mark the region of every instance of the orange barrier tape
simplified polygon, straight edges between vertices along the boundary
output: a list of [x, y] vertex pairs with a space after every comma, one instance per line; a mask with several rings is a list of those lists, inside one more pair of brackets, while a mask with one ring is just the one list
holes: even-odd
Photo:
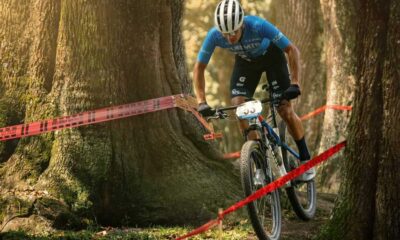
[[352, 107], [350, 106], [331, 105], [330, 105], [325, 105], [307, 114], [300, 117], [301, 120], [305, 120], [310, 118], [327, 110], [327, 109], [342, 110], [352, 110]]
[[224, 154], [223, 158], [225, 159], [240, 158], [240, 152], [234, 152], [230, 153]]
[[215, 133], [214, 130], [213, 126], [206, 121], [199, 113], [197, 110], [197, 104], [196, 99], [190, 96], [185, 96], [185, 99], [179, 98], [181, 99], [177, 99], [176, 104], [177, 102], [177, 106], [187, 111], [190, 111], [198, 120], [210, 133], [203, 136], [204, 140], [208, 141], [209, 140], [214, 140], [218, 138], [222, 138], [223, 137], [222, 133]]
[[[327, 110], [327, 109], [340, 110], [345, 110], [349, 111], [352, 110], [352, 106], [331, 105], [325, 105], [311, 112], [300, 117], [301, 120], [306, 120], [314, 116]], [[228, 159], [239, 158], [240, 156], [240, 152], [232, 152], [234, 153], [230, 153], [224, 154], [224, 159]]]
[[178, 237], [177, 240], [182, 240], [187, 238], [204, 232], [208, 230], [217, 225], [218, 222], [223, 220], [224, 216], [237, 210], [251, 202], [256, 200], [282, 186], [287, 182], [299, 176], [311, 168], [320, 163], [327, 160], [333, 155], [342, 149], [346, 145], [346, 141], [344, 141], [330, 148], [321, 154], [306, 163], [291, 171], [287, 174], [279, 178], [273, 182], [269, 184], [258, 190], [243, 200], [231, 206], [219, 214], [218, 218], [210, 221], [198, 228], [181, 237]]

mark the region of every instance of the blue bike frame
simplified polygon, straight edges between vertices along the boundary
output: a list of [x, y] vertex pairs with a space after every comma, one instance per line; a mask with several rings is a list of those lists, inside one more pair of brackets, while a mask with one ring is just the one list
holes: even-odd
[[261, 115], [257, 117], [258, 118], [262, 126], [266, 128], [269, 135], [273, 138], [277, 145], [282, 147], [291, 153], [297, 160], [300, 157], [298, 153], [291, 148], [285, 143], [281, 141], [279, 137], [275, 132], [271, 126], [267, 123]]

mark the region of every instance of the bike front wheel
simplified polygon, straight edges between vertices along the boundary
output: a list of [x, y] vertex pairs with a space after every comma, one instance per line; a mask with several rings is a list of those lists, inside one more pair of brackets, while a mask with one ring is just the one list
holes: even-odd
[[[279, 239], [281, 230], [281, 211], [278, 188], [276, 190], [252, 202], [247, 205], [248, 213], [253, 227], [259, 239], [266, 240], [275, 240]], [[243, 146], [241, 152], [240, 166], [241, 174], [241, 180], [245, 195], [248, 196], [273, 181], [273, 175], [267, 163], [265, 153], [262, 152], [259, 141], [247, 141]]]
[[[288, 196], [290, 202], [297, 216], [302, 220], [307, 221], [313, 218], [316, 211], [317, 199], [315, 182], [316, 181], [312, 180], [305, 182], [293, 180], [291, 182], [291, 187], [286, 188], [286, 192]], [[296, 168], [300, 165], [298, 160], [291, 156], [289, 156], [288, 151], [281, 147], [282, 151], [283, 162], [287, 173]], [[282, 121], [279, 125], [279, 132], [280, 138], [282, 142], [286, 142], [286, 124]]]

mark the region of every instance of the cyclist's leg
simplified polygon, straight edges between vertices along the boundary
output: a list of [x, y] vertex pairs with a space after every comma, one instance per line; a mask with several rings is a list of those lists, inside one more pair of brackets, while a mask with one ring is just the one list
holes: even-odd
[[310, 158], [307, 146], [304, 139], [305, 134], [304, 133], [304, 129], [301, 121], [297, 114], [294, 112], [293, 107], [290, 101], [284, 100], [282, 100], [278, 108], [278, 112], [279, 114], [286, 123], [288, 128], [288, 130], [291, 135], [295, 141], [297, 146], [299, 150], [300, 158], [301, 161], [305, 161], [310, 159]]
[[[234, 106], [245, 102], [246, 99], [254, 97], [253, 96], [256, 88], [260, 80], [262, 70], [258, 67], [256, 63], [249, 62], [237, 56], [235, 58], [235, 64], [232, 72], [230, 85], [231, 95], [231, 102]], [[246, 130], [249, 126], [247, 120], [239, 120], [239, 125], [242, 132], [244, 135]], [[255, 131], [250, 131], [247, 136], [249, 140], [254, 140], [260, 138]]]
[[[280, 49], [275, 46], [271, 46], [268, 51], [270, 61], [266, 68], [267, 76], [270, 85], [273, 89], [277, 97], [281, 97], [283, 93], [290, 85], [290, 77], [288, 68], [286, 58], [284, 54]], [[278, 108], [278, 113], [286, 123], [288, 128], [289, 132], [294, 139], [298, 148], [301, 162], [304, 162], [310, 159], [310, 156], [305, 139], [304, 129], [301, 121], [297, 114], [295, 113], [291, 102], [287, 100], [282, 100]], [[313, 178], [315, 174], [315, 170], [311, 169], [309, 173], [310, 174], [308, 178], [304, 177], [304, 180], [309, 180]]]

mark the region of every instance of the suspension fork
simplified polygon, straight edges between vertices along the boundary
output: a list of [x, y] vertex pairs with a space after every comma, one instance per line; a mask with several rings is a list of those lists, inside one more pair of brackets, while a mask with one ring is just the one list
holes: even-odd
[[[287, 173], [285, 166], [284, 166], [282, 153], [280, 148], [280, 144], [282, 144], [279, 139], [279, 136], [277, 136], [274, 129], [270, 129], [269, 125], [265, 123], [265, 122], [262, 116], [259, 116], [259, 120], [262, 124], [263, 131], [266, 133], [265, 139], [266, 140], [265, 145], [267, 149], [266, 151], [268, 151], [269, 150], [272, 154], [279, 171], [279, 177], [286, 175]], [[285, 187], [290, 187], [290, 182], [289, 182], [285, 184]]]

